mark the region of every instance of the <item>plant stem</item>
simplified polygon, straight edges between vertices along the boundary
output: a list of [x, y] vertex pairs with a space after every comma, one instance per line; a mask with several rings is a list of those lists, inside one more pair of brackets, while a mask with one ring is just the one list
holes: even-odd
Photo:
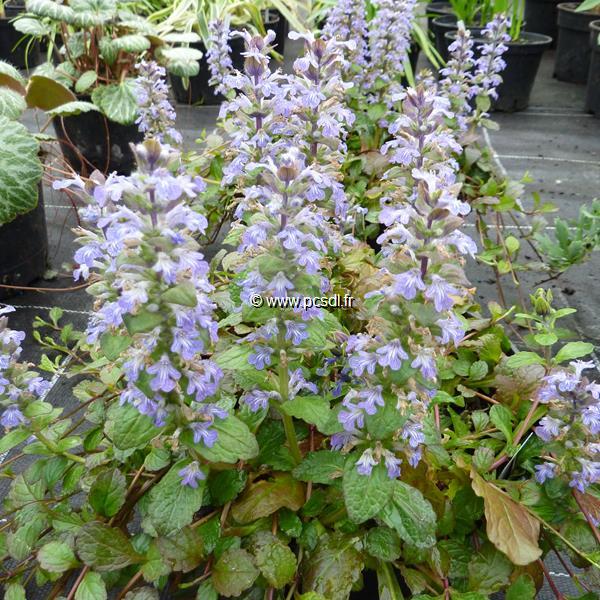
[[564, 597], [560, 591], [559, 591], [545, 565], [541, 559], [538, 559], [538, 563], [542, 569], [547, 580], [557, 600], [564, 600]]
[[[281, 403], [284, 404], [289, 400], [289, 378], [287, 354], [285, 349], [284, 324], [280, 319], [278, 324], [279, 328], [278, 337], [279, 359], [278, 373], [279, 375], [279, 391], [281, 399]], [[302, 459], [302, 455], [299, 446], [292, 417], [281, 410], [279, 410], [283, 422], [286, 438], [293, 459], [296, 464], [300, 463]]]

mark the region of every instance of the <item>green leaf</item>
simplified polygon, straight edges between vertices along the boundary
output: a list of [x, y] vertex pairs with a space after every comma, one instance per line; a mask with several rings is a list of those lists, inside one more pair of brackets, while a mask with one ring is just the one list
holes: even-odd
[[91, 571], [86, 573], [75, 594], [75, 600], [106, 600], [108, 596], [107, 595], [106, 587], [104, 582], [99, 574]]
[[6, 117], [11, 120], [18, 120], [27, 108], [26, 102], [22, 95], [12, 89], [5, 87], [0, 87], [0, 116]]
[[172, 570], [156, 540], [152, 540], [146, 554], [146, 560], [141, 568], [145, 582], [157, 582], [160, 578], [169, 574]]
[[135, 315], [125, 315], [123, 319], [130, 335], [134, 335], [138, 333], [146, 333], [151, 331], [164, 321], [164, 315], [159, 312], [150, 312], [146, 310], [142, 310]]
[[194, 514], [201, 508], [205, 484], [204, 480], [199, 481], [196, 489], [182, 484], [182, 479], [178, 472], [191, 462], [185, 459], [177, 462], [150, 492], [146, 509], [148, 519], [150, 523], [159, 534], [166, 536], [173, 535], [187, 525], [191, 524]]
[[119, 450], [127, 450], [137, 448], [143, 448], [160, 433], [160, 429], [155, 426], [151, 418], [147, 415], [143, 415], [134, 407], [129, 404], [121, 406], [115, 402], [108, 411], [105, 429], [106, 434], [113, 442]]
[[39, 150], [39, 144], [29, 132], [26, 127], [19, 123], [0, 115], [0, 163], [2, 167], [0, 171], [0, 226], [9, 223], [18, 216], [32, 210], [37, 206], [38, 198], [38, 186], [42, 176], [42, 165], [38, 156]]
[[402, 540], [418, 548], [427, 548], [433, 546], [436, 540], [435, 534], [437, 519], [432, 507], [419, 490], [397, 479], [394, 483], [393, 497], [391, 502], [380, 511], [379, 517], [387, 526], [395, 530]]
[[297, 512], [305, 502], [305, 492], [303, 484], [295, 480], [287, 474], [277, 474], [268, 480], [262, 480], [251, 484], [243, 495], [232, 507], [232, 517], [241, 524], [249, 523], [263, 517], [269, 516], [281, 508], [285, 507]]
[[387, 470], [382, 462], [374, 467], [370, 475], [361, 475], [356, 468], [356, 456], [350, 456], [346, 461], [343, 478], [343, 491], [346, 508], [350, 519], [357, 523], [361, 523], [377, 515], [391, 499], [394, 492], [394, 481], [387, 476]]
[[291, 549], [278, 538], [270, 532], [260, 532], [252, 546], [252, 551], [255, 557], [257, 566], [269, 585], [277, 589], [280, 589], [293, 580], [296, 573], [297, 564], [295, 556]]
[[196, 597], [196, 600], [219, 600], [217, 591], [215, 589], [210, 580], [204, 582], [199, 586]]
[[64, 104], [76, 101], [76, 96], [65, 86], [52, 78], [40, 75], [32, 75], [27, 90], [26, 100], [27, 104], [30, 108], [38, 108], [46, 111], [54, 109]]
[[341, 453], [329, 450], [321, 450], [323, 451], [310, 452], [306, 455], [301, 463], [294, 469], [292, 473], [294, 477], [302, 481], [324, 484], [329, 484], [333, 483], [334, 479], [341, 477], [344, 471], [345, 458]]
[[92, 485], [89, 494], [89, 502], [93, 509], [99, 514], [105, 517], [111, 517], [116, 515], [125, 502], [127, 486], [125, 476], [116, 468], [102, 472], [96, 479]]
[[92, 70], [88, 70], [81, 75], [75, 84], [75, 91], [79, 94], [86, 92], [97, 80], [97, 75], [96, 71]]
[[513, 438], [512, 431], [512, 412], [504, 406], [497, 404], [490, 409], [490, 418], [492, 422], [503, 434], [506, 440], [511, 443]]
[[138, 108], [133, 81], [126, 80], [121, 83], [99, 86], [95, 88], [92, 94], [92, 100], [104, 114], [107, 118], [117, 123], [124, 125], [130, 125], [134, 123], [138, 113]]
[[158, 539], [158, 545], [162, 555], [168, 563], [170, 563], [174, 571], [189, 572], [198, 566], [204, 558], [204, 549], [207, 545], [206, 541], [207, 537], [203, 535], [200, 528], [183, 527], [175, 536], [166, 538], [162, 537]]
[[54, 573], [63, 573], [78, 565], [78, 562], [72, 550], [65, 542], [54, 541], [46, 544], [39, 549], [38, 556], [38, 561], [44, 570]]
[[64, 117], [76, 115], [93, 111], [98, 111], [98, 109], [93, 103], [82, 101], [74, 101], [72, 102], [68, 102], [53, 109], [47, 111], [48, 115], [53, 116]]
[[551, 346], [558, 341], [558, 336], [552, 332], [547, 333], [542, 333], [534, 335], [534, 339], [539, 345], [544, 346]]
[[169, 450], [162, 448], [157, 448], [153, 447], [150, 452], [146, 457], [144, 461], [144, 465], [145, 469], [152, 472], [161, 470], [170, 464], [171, 456]]
[[316, 426], [319, 430], [323, 428], [329, 420], [331, 412], [329, 401], [323, 397], [317, 396], [301, 396], [282, 404], [280, 408], [287, 414], [293, 417], [303, 420], [308, 423]]
[[587, 355], [594, 351], [594, 344], [583, 342], [570, 342], [564, 345], [555, 356], [554, 361], [558, 363], [577, 359]]
[[238, 596], [252, 585], [260, 573], [255, 564], [252, 556], [245, 550], [238, 548], [232, 548], [225, 551], [213, 567], [211, 580], [214, 587], [218, 593], [227, 597]]
[[190, 282], [184, 282], [169, 289], [162, 294], [162, 299], [166, 302], [194, 308], [197, 304], [197, 294], [194, 285]]
[[509, 357], [506, 363], [508, 367], [514, 369], [535, 364], [544, 364], [544, 359], [537, 354], [533, 352], [520, 352], [510, 357]]
[[381, 526], [370, 529], [367, 534], [365, 540], [365, 547], [367, 552], [372, 556], [386, 562], [390, 562], [398, 559], [401, 554], [401, 546], [397, 534], [391, 528]]
[[248, 361], [248, 357], [252, 351], [252, 349], [248, 344], [240, 345], [236, 344], [231, 346], [225, 351], [216, 353], [213, 358], [217, 365], [219, 366], [224, 370], [229, 370], [233, 371], [238, 370], [246, 370], [257, 371]]
[[26, 600], [25, 590], [23, 586], [17, 583], [10, 583], [6, 585], [5, 590], [4, 600]]
[[126, 594], [123, 600], [159, 600], [159, 593], [157, 589], [146, 586], [142, 588], [137, 588], [131, 591]]
[[110, 361], [116, 361], [121, 355], [132, 343], [132, 339], [128, 336], [113, 334], [108, 332], [103, 334], [100, 340], [100, 347], [105, 357]]
[[246, 424], [235, 416], [231, 415], [222, 420], [215, 420], [213, 427], [218, 433], [217, 441], [210, 448], [203, 444], [194, 444], [192, 431], [186, 430], [181, 437], [183, 443], [193, 448], [207, 460], [211, 462], [222, 462], [234, 464], [241, 460], [249, 460], [257, 456], [260, 451], [255, 437], [250, 431]]
[[302, 587], [303, 592], [314, 592], [321, 595], [328, 600], [347, 600], [354, 585], [360, 578], [363, 567], [363, 561], [361, 555], [356, 548], [352, 539], [337, 534], [325, 540], [320, 540], [314, 552], [309, 555], [307, 559], [303, 560]]
[[526, 574], [522, 574], [514, 581], [506, 591], [505, 600], [534, 600], [536, 595], [536, 588], [534, 583], [530, 576]]
[[513, 566], [510, 562], [502, 553], [495, 549], [493, 545], [485, 543], [470, 561], [468, 565], [468, 581], [469, 589], [487, 594], [490, 594], [503, 588], [508, 582]]
[[246, 485], [247, 481], [247, 473], [243, 470], [231, 469], [212, 474], [209, 478], [208, 485], [212, 501], [215, 506], [223, 505], [233, 500], [242, 492]]
[[481, 360], [475, 362], [470, 366], [469, 371], [469, 379], [476, 381], [483, 379], [487, 375], [488, 371], [488, 366], [486, 362]]
[[121, 569], [132, 564], [138, 563], [143, 559], [135, 551], [129, 540], [121, 530], [99, 522], [89, 522], [79, 530], [76, 540], [76, 550], [81, 560], [87, 565], [101, 572], [107, 572]]
[[0, 439], [0, 454], [3, 454], [29, 438], [31, 434], [26, 430], [18, 428], [4, 434]]

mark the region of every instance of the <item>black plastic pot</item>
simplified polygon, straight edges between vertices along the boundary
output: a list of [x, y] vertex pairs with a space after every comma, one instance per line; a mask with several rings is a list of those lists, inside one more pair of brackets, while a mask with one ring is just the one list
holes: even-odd
[[[458, 18], [453, 14], [451, 15], [444, 15], [433, 19], [431, 26], [432, 31], [434, 35], [434, 41], [436, 49], [445, 61], [447, 61], [449, 56], [448, 48], [451, 42], [445, 37], [447, 33], [452, 32], [457, 30]], [[473, 38], [481, 34], [484, 28], [482, 27], [468, 26], [467, 28], [471, 33]]]
[[[507, 67], [501, 73], [503, 81], [497, 89], [498, 98], [492, 101], [492, 109], [500, 111], [511, 112], [523, 110], [529, 105], [530, 96], [544, 51], [551, 45], [552, 39], [546, 35], [522, 31], [519, 41], [507, 43], [508, 48], [503, 57]], [[475, 59], [479, 54], [479, 50], [485, 42], [483, 38], [474, 37], [473, 42]], [[450, 32], [445, 35], [449, 44], [456, 39], [456, 32]]]
[[553, 45], [555, 45], [557, 37], [557, 25], [558, 11], [557, 7], [561, 0], [526, 0], [525, 11], [525, 19], [528, 25], [527, 27], [528, 31], [547, 35], [553, 38]]
[[[13, 285], [26, 286], [43, 275], [46, 270], [48, 249], [48, 243], [42, 189], [40, 184], [38, 204], [36, 208], [29, 212], [16, 218], [12, 222], [0, 226], [0, 283], [7, 285]], [[0, 287], [0, 300], [14, 295], [15, 291]]]
[[579, 3], [560, 3], [558, 7], [558, 37], [555, 62], [554, 76], [561, 81], [576, 83], [585, 83], [587, 79], [589, 70], [591, 51], [589, 43], [589, 24], [598, 18], [598, 14], [589, 12], [574, 12]]
[[11, 20], [14, 15], [6, 18], [0, 18], [0, 59], [10, 62], [14, 66], [20, 69], [31, 68], [37, 66], [41, 61], [41, 55], [38, 41], [34, 41], [29, 47], [29, 52], [27, 49], [28, 45], [27, 40], [22, 40], [23, 34], [15, 30]]
[[76, 171], [86, 176], [96, 169], [106, 174], [116, 171], [118, 174], [129, 175], [135, 167], [135, 159], [129, 144], [141, 142], [143, 138], [136, 125], [124, 125], [111, 121], [99, 112], [91, 111], [86, 113], [60, 118], [55, 116], [53, 123], [65, 160]]
[[273, 30], [275, 33], [275, 39], [273, 43], [276, 51], [282, 55], [284, 54], [286, 41], [289, 31], [289, 23], [281, 13], [277, 10], [267, 9], [263, 15], [265, 30]]
[[[172, 86], [177, 102], [182, 104], [193, 105], [203, 104], [206, 105], [219, 105], [225, 98], [220, 94], [216, 94], [213, 87], [208, 84], [211, 75], [206, 58], [206, 48], [202, 42], [191, 44], [191, 46], [203, 52], [203, 56], [200, 61], [200, 69], [198, 75], [189, 78], [188, 88], [184, 87], [184, 82], [182, 78], [173, 76], [171, 78]], [[231, 50], [231, 56], [234, 67], [239, 70], [243, 70], [244, 58], [240, 55], [244, 50], [244, 40], [240, 37], [233, 37], [229, 42]]]
[[600, 118], [600, 45], [598, 44], [600, 33], [600, 20], [596, 20], [589, 23], [590, 35], [589, 39], [591, 54], [590, 65], [586, 91], [585, 110]]
[[427, 4], [425, 12], [427, 16], [428, 22], [428, 27], [431, 32], [432, 30], [432, 23], [435, 18], [446, 15], [454, 15], [454, 12], [452, 6], [449, 2], [441, 1], [434, 1]]

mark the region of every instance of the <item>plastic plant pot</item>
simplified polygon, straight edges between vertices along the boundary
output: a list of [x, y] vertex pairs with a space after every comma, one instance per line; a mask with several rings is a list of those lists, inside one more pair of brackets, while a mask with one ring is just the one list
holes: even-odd
[[591, 54], [590, 65], [586, 91], [585, 110], [600, 118], [600, 47], [599, 43], [600, 31], [600, 20], [596, 20], [589, 23], [590, 35], [589, 39]]
[[557, 25], [558, 11], [557, 7], [561, 0], [526, 0], [525, 11], [525, 19], [528, 24], [528, 30], [532, 32], [544, 34], [553, 38], [553, 45], [555, 45], [557, 37]]
[[[543, 53], [551, 44], [552, 39], [548, 36], [531, 32], [522, 32], [518, 41], [507, 42], [508, 49], [503, 56], [507, 66], [501, 74], [503, 81], [497, 89], [498, 98], [492, 101], [492, 108], [499, 111], [512, 112], [523, 110], [528, 107], [531, 93], [539, 67]], [[474, 37], [474, 53], [477, 58], [479, 49], [485, 43], [485, 39]], [[448, 45], [457, 38], [456, 32], [450, 32], [446, 34]]]
[[[443, 59], [447, 62], [449, 55], [448, 47], [451, 42], [445, 37], [447, 33], [456, 31], [458, 20], [456, 15], [442, 15], [444, 16], [436, 17], [432, 22], [432, 31], [434, 35], [434, 41], [436, 49]], [[468, 26], [467, 28], [471, 33], [472, 37], [474, 38], [481, 34], [484, 28], [482, 27]]]
[[22, 69], [31, 68], [37, 66], [41, 61], [41, 54], [39, 44], [36, 40], [28, 48], [27, 40], [23, 40], [24, 35], [16, 30], [11, 22], [12, 17], [0, 18], [0, 59], [7, 61], [17, 68]]
[[[46, 270], [48, 249], [48, 243], [42, 189], [40, 184], [37, 207], [31, 211], [18, 217], [9, 223], [0, 226], [0, 283], [7, 285], [27, 286], [35, 280], [41, 278]], [[0, 299], [4, 299], [19, 292], [4, 288], [0, 288]]]
[[[187, 86], [184, 85], [184, 81], [181, 77], [171, 76], [171, 82], [174, 94], [178, 103], [190, 105], [219, 105], [225, 98], [220, 94], [216, 94], [213, 87], [208, 83], [211, 77], [211, 75], [206, 58], [206, 48], [202, 42], [191, 44], [191, 47], [198, 49], [203, 53], [203, 57], [199, 60], [200, 68], [198, 75], [189, 78]], [[229, 42], [231, 50], [231, 56], [234, 67], [239, 70], [243, 70], [244, 58], [241, 54], [244, 50], [244, 40], [240, 37], [233, 37]]]
[[590, 12], [576, 12], [579, 3], [560, 3], [558, 7], [558, 36], [555, 63], [554, 76], [561, 81], [576, 83], [586, 83], [590, 65], [591, 49], [589, 43], [589, 24], [598, 18], [599, 14]]
[[443, 1], [434, 1], [427, 4], [425, 11], [428, 21], [428, 27], [431, 32], [432, 30], [432, 23], [435, 18], [446, 15], [454, 15], [454, 12], [450, 3]]
[[61, 118], [55, 116], [53, 123], [65, 160], [76, 171], [84, 176], [91, 174], [96, 169], [106, 174], [116, 171], [118, 174], [129, 175], [135, 167], [135, 160], [130, 144], [141, 142], [143, 138], [136, 125], [124, 125], [111, 121], [98, 111], [91, 111], [86, 113]]

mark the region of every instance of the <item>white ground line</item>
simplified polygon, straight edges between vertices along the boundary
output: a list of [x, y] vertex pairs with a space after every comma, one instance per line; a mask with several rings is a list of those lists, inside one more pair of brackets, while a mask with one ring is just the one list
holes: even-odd
[[[72, 358], [71, 356], [67, 356], [61, 365], [60, 371], [54, 374], [50, 381], [50, 385], [48, 389], [40, 398], [40, 400], [44, 401], [52, 390], [56, 385], [64, 373], [64, 369], [68, 366]], [[2, 464], [6, 458], [6, 457], [12, 450], [12, 449], [0, 455], [0, 464]], [[35, 438], [32, 436], [25, 441], [28, 442]]]
[[51, 307], [53, 306], [23, 305], [19, 305], [0, 303], [0, 306], [13, 306], [16, 310], [23, 309], [50, 310], [53, 308], [60, 308], [63, 312], [73, 314], [79, 314], [87, 316], [90, 316], [94, 314], [92, 311], [84, 311], [73, 309], [69, 309], [58, 306]]
[[595, 116], [588, 113], [576, 112], [549, 112], [537, 111], [533, 110], [531, 111], [522, 111], [511, 113], [511, 117], [516, 116], [537, 116], [560, 117], [590, 118], [592, 118]]
[[572, 159], [555, 157], [545, 156], [517, 155], [507, 154], [496, 154], [497, 159], [522, 160], [538, 160], [550, 162], [560, 162], [572, 164], [582, 164], [600, 167], [600, 161], [591, 161], [579, 159]]
[[[503, 176], [507, 177], [508, 173], [502, 162], [499, 154], [497, 154], [491, 142], [490, 136], [485, 128], [483, 128], [483, 137], [485, 142], [492, 154], [493, 159]], [[565, 306], [569, 306], [569, 302], [565, 295], [560, 287], [556, 287], [555, 291]], [[600, 371], [600, 360], [597, 353], [596, 347], [592, 353], [593, 360], [596, 366], [596, 369]], [[578, 335], [583, 339], [586, 337], [580, 328], [579, 324], [575, 321], [573, 325]], [[600, 163], [591, 163], [593, 164], [600, 165]], [[504, 155], [505, 158], [511, 155]]]

